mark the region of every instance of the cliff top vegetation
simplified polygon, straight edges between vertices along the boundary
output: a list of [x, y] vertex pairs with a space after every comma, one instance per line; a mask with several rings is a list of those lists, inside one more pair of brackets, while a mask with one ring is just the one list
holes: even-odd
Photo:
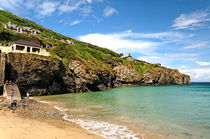
[[24, 34], [16, 33], [15, 33], [8, 29], [4, 28], [2, 24], [0, 24], [0, 43], [7, 44], [11, 43], [20, 39], [28, 40], [32, 38], [35, 38], [41, 40], [42, 42], [46, 42], [52, 44], [53, 47], [48, 51], [51, 53], [51, 58], [55, 58], [60, 60], [63, 61], [64, 65], [67, 66], [70, 60], [78, 60], [82, 62], [86, 68], [93, 72], [108, 71], [112, 73], [112, 68], [110, 63], [120, 63], [129, 67], [134, 68], [142, 75], [152, 68], [157, 67], [157, 65], [150, 64], [146, 64], [143, 62], [139, 62], [137, 63], [131, 62], [125, 59], [120, 59], [120, 55], [117, 53], [108, 49], [99, 47], [91, 44], [79, 41], [73, 39], [74, 44], [70, 45], [67, 43], [61, 41], [64, 40], [70, 40], [71, 38], [55, 32], [49, 29], [43, 27], [33, 22], [23, 18], [21, 18], [9, 12], [2, 10], [0, 10], [0, 22], [3, 23], [8, 23], [10, 20], [12, 24], [23, 26], [31, 27], [35, 29], [40, 30], [42, 36], [38, 37]]

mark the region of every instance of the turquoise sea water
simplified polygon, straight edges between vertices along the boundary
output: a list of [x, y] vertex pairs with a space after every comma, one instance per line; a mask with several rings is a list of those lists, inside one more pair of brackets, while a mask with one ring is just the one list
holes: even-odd
[[148, 130], [167, 135], [173, 135], [188, 138], [203, 138], [207, 139], [210, 138], [210, 83], [192, 83], [192, 85], [186, 86], [153, 86], [120, 88], [107, 90], [99, 92], [89, 93], [69, 94], [50, 96], [41, 97], [42, 100], [49, 101], [58, 106], [59, 107], [65, 108], [66, 117], [64, 118], [79, 124], [84, 128], [92, 132], [111, 138], [123, 136], [125, 137], [132, 136], [140, 137], [141, 133], [139, 131], [140, 127], [142, 129]]

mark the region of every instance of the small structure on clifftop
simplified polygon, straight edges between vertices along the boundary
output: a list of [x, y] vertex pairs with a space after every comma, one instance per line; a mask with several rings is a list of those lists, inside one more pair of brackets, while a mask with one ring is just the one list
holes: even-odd
[[66, 41], [66, 42], [71, 45], [75, 43], [71, 40], [73, 39], [69, 40]]
[[136, 59], [132, 58], [132, 57], [130, 53], [128, 55], [124, 55], [122, 54], [120, 58], [122, 59], [126, 59], [130, 61], [134, 61]]

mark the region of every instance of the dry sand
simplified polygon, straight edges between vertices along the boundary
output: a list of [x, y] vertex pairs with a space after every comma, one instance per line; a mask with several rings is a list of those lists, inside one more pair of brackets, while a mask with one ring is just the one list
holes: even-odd
[[42, 122], [38, 120], [34, 120], [25, 118], [21, 118], [16, 114], [9, 111], [0, 111], [0, 139], [100, 139], [101, 137], [92, 134], [81, 128], [74, 125], [68, 124], [64, 122], [58, 122], [50, 121]]

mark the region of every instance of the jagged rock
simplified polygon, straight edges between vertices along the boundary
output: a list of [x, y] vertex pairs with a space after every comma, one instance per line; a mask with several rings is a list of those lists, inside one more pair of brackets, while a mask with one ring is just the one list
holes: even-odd
[[23, 95], [28, 92], [33, 95], [46, 94], [46, 92], [55, 93], [67, 93], [84, 91], [96, 91], [105, 89], [125, 86], [146, 85], [173, 85], [190, 84], [190, 76], [179, 73], [179, 71], [163, 67], [157, 67], [149, 71], [142, 75], [133, 67], [127, 66], [121, 63], [113, 62], [107, 63], [112, 67], [112, 71], [104, 70], [102, 71], [92, 70], [81, 61], [77, 60], [70, 60], [68, 66], [69, 69], [66, 68], [62, 62], [62, 61], [48, 57], [46, 57], [30, 54], [17, 54], [9, 53], [6, 68], [6, 79], [10, 79], [15, 82], [19, 86], [20, 90]]
[[74, 78], [67, 74], [64, 66], [62, 62], [58, 60], [53, 60], [46, 57], [39, 56], [30, 54], [16, 54], [10, 53], [8, 57], [9, 59], [9, 63], [7, 63], [6, 74], [6, 78], [12, 80], [12, 81], [17, 83], [22, 93], [30, 92], [30, 94], [32, 94], [36, 95], [40, 93], [43, 94], [47, 92], [55, 92], [59, 93], [70, 92], [75, 92], [74, 87], [75, 89], [75, 83]]
[[123, 84], [129, 84], [138, 85], [140, 83], [141, 79], [140, 75], [139, 74], [134, 68], [130, 68], [123, 65], [118, 65], [120, 66], [116, 66], [114, 69], [114, 72], [116, 77], [115, 78], [114, 85], [117, 87], [123, 86]]

